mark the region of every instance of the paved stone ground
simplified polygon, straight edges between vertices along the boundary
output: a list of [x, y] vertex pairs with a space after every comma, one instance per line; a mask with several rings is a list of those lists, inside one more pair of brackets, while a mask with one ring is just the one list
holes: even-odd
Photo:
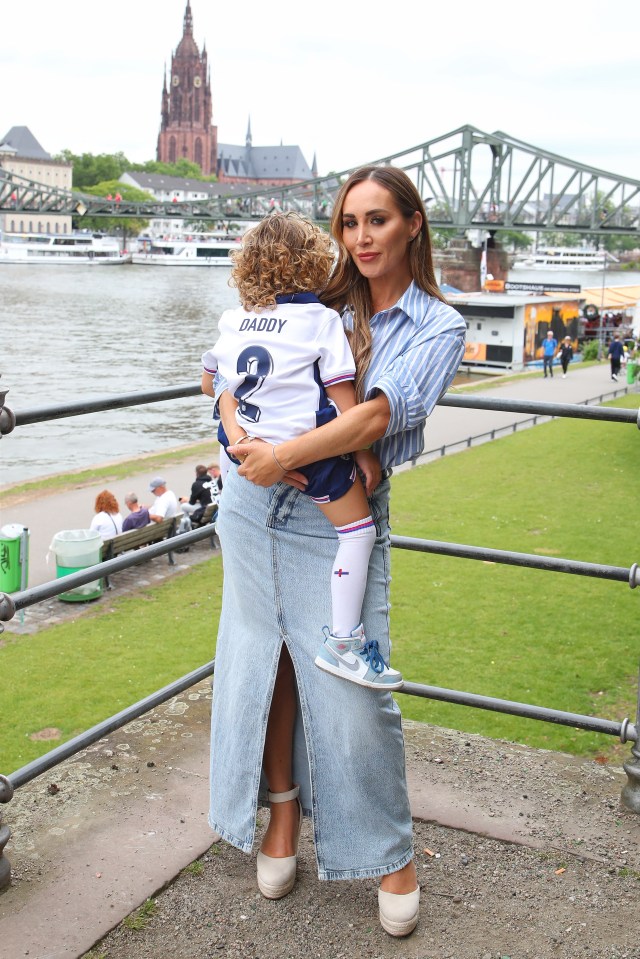
[[[305, 821], [300, 850], [299, 879], [291, 895], [276, 904], [262, 899], [255, 881], [255, 854], [269, 814], [261, 810], [253, 855], [247, 856], [225, 844], [212, 845], [207, 822], [208, 725], [212, 683], [206, 680], [20, 789], [2, 813], [13, 834], [6, 851], [15, 872], [12, 887], [0, 896], [0, 957], [8, 959], [200, 959], [464, 959], [640, 959], [637, 908], [640, 897], [640, 819], [619, 806], [626, 778], [622, 770], [569, 756], [417, 723], [404, 723], [417, 866], [422, 890], [421, 920], [413, 936], [401, 941], [388, 937], [377, 923], [376, 882], [318, 882], [311, 824]], [[355, 812], [375, 828], [375, 812], [364, 800]]]

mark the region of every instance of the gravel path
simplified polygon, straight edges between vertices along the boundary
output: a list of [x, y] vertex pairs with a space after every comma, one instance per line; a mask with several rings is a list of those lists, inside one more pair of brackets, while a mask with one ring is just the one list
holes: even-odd
[[383, 932], [377, 921], [376, 883], [372, 881], [333, 883], [317, 881], [310, 825], [306, 822], [300, 848], [299, 881], [291, 895], [278, 902], [267, 902], [256, 889], [254, 861], [226, 844], [215, 846], [155, 899], [155, 909], [141, 930], [118, 926], [85, 959], [208, 959], [215, 956], [230, 959], [347, 959], [353, 957], [408, 959], [605, 959], [639, 959], [640, 937], [634, 917], [640, 897], [640, 873], [621, 867], [613, 867], [573, 854], [569, 856], [554, 849], [536, 850], [422, 822], [415, 823], [416, 856], [422, 892], [421, 918], [415, 933], [406, 940], [394, 940]]
[[[250, 858], [224, 843], [215, 845], [154, 898], [146, 923], [134, 930], [136, 913], [106, 936], [85, 959], [315, 959], [591, 959], [640, 959], [637, 907], [640, 900], [640, 818], [619, 807], [620, 790], [626, 779], [621, 769], [560, 754], [407, 721], [405, 735], [414, 820], [416, 860], [422, 892], [421, 918], [415, 933], [406, 940], [395, 940], [382, 931], [377, 918], [377, 882], [319, 882], [317, 876], [310, 822], [304, 821], [299, 857], [299, 879], [291, 895], [278, 902], [267, 902], [258, 891], [255, 878], [255, 852]], [[268, 820], [268, 811], [260, 810], [255, 851]], [[366, 815], [375, 829], [375, 810], [364, 809], [357, 814]]]

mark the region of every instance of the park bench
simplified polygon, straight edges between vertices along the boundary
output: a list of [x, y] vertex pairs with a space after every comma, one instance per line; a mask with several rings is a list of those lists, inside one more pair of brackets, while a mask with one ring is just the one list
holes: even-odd
[[207, 505], [203, 514], [200, 520], [192, 523], [193, 528], [201, 528], [208, 525], [211, 525], [211, 531], [210, 542], [211, 548], [215, 548], [216, 529], [215, 525], [218, 513], [218, 506], [217, 502], [212, 502]]
[[[163, 541], [175, 535], [178, 526], [182, 518], [182, 513], [157, 523], [153, 522], [143, 527], [124, 532], [104, 542], [101, 557], [103, 562], [114, 558], [126, 552], [145, 546]], [[172, 550], [167, 554], [169, 564], [174, 565]], [[105, 576], [105, 586], [110, 589], [109, 577]]]

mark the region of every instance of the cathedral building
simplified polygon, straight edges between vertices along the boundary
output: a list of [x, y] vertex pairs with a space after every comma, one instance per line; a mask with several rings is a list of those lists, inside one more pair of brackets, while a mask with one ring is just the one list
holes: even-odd
[[161, 107], [161, 125], [157, 147], [157, 161], [172, 163], [184, 158], [199, 165], [204, 175], [216, 175], [219, 182], [252, 186], [283, 186], [317, 176], [315, 157], [310, 168], [298, 145], [253, 146], [249, 121], [244, 145], [219, 143], [217, 126], [212, 124], [212, 100], [210, 76], [205, 46], [201, 54], [193, 36], [193, 21], [190, 0], [187, 0], [182, 37], [172, 57], [170, 78], [165, 74]]
[[184, 22], [183, 35], [172, 57], [170, 79], [167, 85], [166, 68], [162, 95], [161, 116], [161, 126], [157, 148], [157, 159], [161, 162], [174, 163], [183, 158], [198, 164], [205, 176], [216, 172], [217, 154], [217, 128], [211, 124], [212, 104], [210, 77], [205, 48], [201, 55], [193, 37], [193, 19], [189, 0], [187, 0]]

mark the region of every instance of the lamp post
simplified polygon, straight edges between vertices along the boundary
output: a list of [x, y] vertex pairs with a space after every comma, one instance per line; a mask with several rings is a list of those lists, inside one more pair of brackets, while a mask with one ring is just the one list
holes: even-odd
[[606, 249], [602, 248], [604, 257], [603, 268], [601, 294], [601, 301], [599, 315], [598, 346], [598, 352], [597, 357], [599, 362], [602, 358], [603, 348], [603, 318], [605, 294], [607, 262]]

